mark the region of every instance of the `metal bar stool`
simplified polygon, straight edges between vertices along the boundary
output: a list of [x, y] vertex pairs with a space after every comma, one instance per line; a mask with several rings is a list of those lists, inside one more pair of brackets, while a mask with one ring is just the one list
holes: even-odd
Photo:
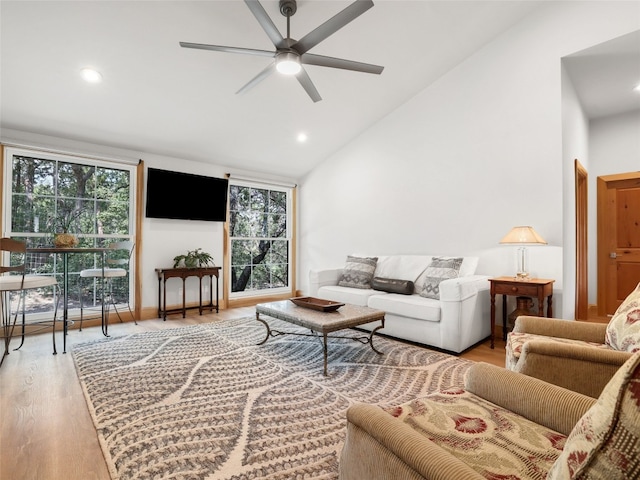
[[[7, 265], [0, 265], [0, 307], [2, 319], [2, 337], [4, 341], [4, 351], [0, 363], [0, 367], [9, 351], [10, 343], [14, 333], [20, 309], [20, 305], [22, 302], [21, 343], [15, 350], [20, 349], [24, 343], [24, 339], [28, 325], [36, 327], [29, 334], [37, 333], [46, 329], [52, 329], [53, 354], [57, 354], [55, 337], [58, 302], [55, 293], [58, 284], [54, 276], [46, 275], [27, 275], [26, 243], [9, 238], [0, 238], [0, 252], [8, 255]], [[46, 320], [26, 321], [26, 291], [45, 287], [53, 287], [54, 293], [54, 315], [52, 320]], [[18, 302], [14, 314], [11, 313], [11, 293], [18, 293]]]
[[[84, 311], [91, 308], [84, 308], [82, 298], [82, 287], [81, 282], [83, 278], [104, 279], [105, 281], [101, 301], [102, 314], [108, 319], [110, 305], [113, 305], [115, 311], [121, 323], [123, 322], [113, 294], [113, 279], [118, 278], [125, 278], [128, 274], [128, 268], [134, 247], [134, 243], [130, 241], [111, 242], [109, 249], [114, 253], [111, 255], [107, 255], [105, 268], [100, 268], [84, 269], [80, 271], [80, 324], [79, 329], [81, 332], [84, 316]], [[127, 307], [136, 325], [137, 323], [130, 306], [129, 298], [127, 296]], [[116, 252], [121, 252], [118, 258]], [[103, 321], [103, 326], [109, 324]], [[103, 333], [107, 335], [106, 329]]]

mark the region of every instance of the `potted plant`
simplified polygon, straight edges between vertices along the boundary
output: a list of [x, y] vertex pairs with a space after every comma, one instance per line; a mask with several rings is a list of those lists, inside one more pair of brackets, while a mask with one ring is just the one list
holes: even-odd
[[201, 248], [196, 248], [195, 250], [189, 251], [183, 255], [178, 255], [174, 257], [174, 268], [194, 268], [211, 266], [215, 266], [213, 258], [209, 253], [203, 252]]
[[61, 248], [68, 248], [75, 247], [78, 243], [78, 238], [70, 232], [76, 226], [81, 213], [77, 208], [69, 211], [63, 211], [58, 214], [54, 220], [54, 237], [53, 241], [55, 246]]

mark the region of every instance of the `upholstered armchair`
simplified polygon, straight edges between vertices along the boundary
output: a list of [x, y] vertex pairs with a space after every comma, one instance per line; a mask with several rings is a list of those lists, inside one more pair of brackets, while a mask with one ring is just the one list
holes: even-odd
[[560, 480], [594, 478], [624, 479], [638, 478], [640, 468], [640, 353], [636, 353], [618, 370], [597, 400], [525, 375], [483, 363], [473, 364], [467, 375], [464, 389], [454, 389], [432, 394], [399, 406], [389, 408], [357, 403], [347, 410], [347, 433], [340, 460], [340, 480], [426, 480], [537, 479]]
[[604, 324], [538, 317], [522, 316], [517, 318], [513, 331], [509, 333], [506, 346], [506, 368], [543, 380], [592, 397], [598, 397], [606, 384], [625, 361], [629, 359], [633, 352], [640, 350], [640, 283], [620, 306], [608, 324]]

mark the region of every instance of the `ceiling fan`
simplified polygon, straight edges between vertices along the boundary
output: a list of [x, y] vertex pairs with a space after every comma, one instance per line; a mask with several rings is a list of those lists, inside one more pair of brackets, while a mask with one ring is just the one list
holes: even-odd
[[372, 0], [357, 0], [343, 10], [299, 40], [295, 40], [290, 37], [290, 19], [295, 13], [297, 9], [296, 0], [279, 0], [280, 13], [287, 18], [287, 34], [286, 39], [282, 36], [258, 0], [244, 0], [247, 5], [275, 46], [275, 51], [184, 42], [180, 42], [180, 47], [271, 57], [275, 60], [245, 85], [236, 93], [240, 94], [249, 90], [276, 70], [284, 74], [295, 75], [299, 82], [314, 102], [318, 102], [322, 99], [306, 71], [302, 65], [312, 65], [342, 69], [375, 74], [381, 74], [384, 67], [365, 63], [308, 53], [309, 50], [358, 17], [374, 5]]

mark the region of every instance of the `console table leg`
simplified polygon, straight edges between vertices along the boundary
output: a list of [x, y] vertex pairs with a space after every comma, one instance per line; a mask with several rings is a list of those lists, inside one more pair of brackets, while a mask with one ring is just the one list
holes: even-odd
[[182, 298], [182, 310], [183, 318], [187, 317], [186, 316], [186, 277], [181, 280], [183, 281]]
[[158, 275], [158, 311], [157, 313], [159, 319], [162, 315], [161, 308], [162, 310], [161, 295], [162, 279], [160, 275]]
[[164, 279], [163, 286], [163, 321], [166, 321], [167, 312], [166, 303], [166, 283], [167, 279]]
[[217, 274], [216, 277], [216, 313], [219, 313], [219, 278]]

